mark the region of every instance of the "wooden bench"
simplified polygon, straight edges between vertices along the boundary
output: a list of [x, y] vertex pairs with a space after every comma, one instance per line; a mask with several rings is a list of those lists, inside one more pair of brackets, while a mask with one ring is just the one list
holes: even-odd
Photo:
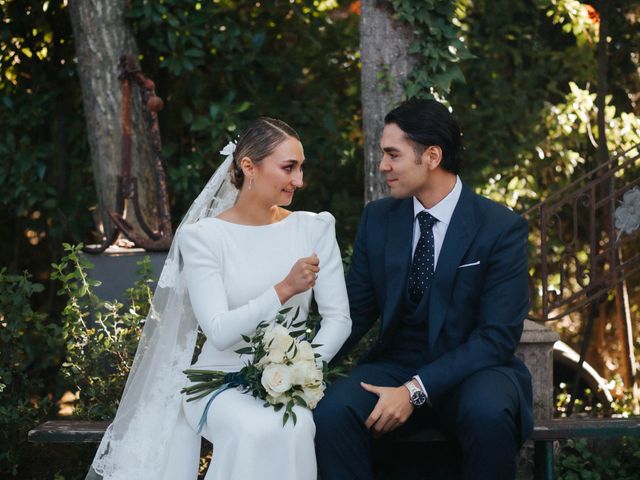
[[[539, 480], [553, 480], [553, 442], [557, 440], [564, 440], [572, 438], [602, 438], [632, 436], [640, 436], [640, 417], [626, 419], [568, 418], [543, 421], [538, 421], [530, 438], [534, 443], [535, 447], [534, 460], [534, 479]], [[35, 443], [99, 443], [110, 422], [63, 420], [59, 421], [48, 421], [28, 432], [28, 440]], [[452, 441], [437, 430], [424, 430], [411, 435], [394, 439], [395, 442], [425, 443], [436, 442], [448, 442]]]
[[88, 421], [66, 420], [57, 420], [53, 421], [48, 421], [36, 427], [28, 432], [28, 441], [35, 443], [99, 443], [105, 431], [111, 422], [105, 421]]
[[[550, 480], [554, 479], [553, 466], [553, 441], [575, 438], [602, 438], [640, 436], [640, 417], [611, 419], [587, 418], [565, 418], [549, 420], [538, 420], [530, 437], [534, 444], [534, 479], [539, 480]], [[411, 435], [394, 439], [395, 442], [425, 443], [434, 442], [451, 442], [453, 441], [437, 430], [430, 429], [421, 431]]]
[[530, 438], [534, 441], [535, 447], [535, 480], [553, 480], [553, 441], [574, 438], [604, 438], [640, 436], [640, 417], [633, 418], [609, 419], [587, 418], [570, 418], [542, 421], [538, 421]]

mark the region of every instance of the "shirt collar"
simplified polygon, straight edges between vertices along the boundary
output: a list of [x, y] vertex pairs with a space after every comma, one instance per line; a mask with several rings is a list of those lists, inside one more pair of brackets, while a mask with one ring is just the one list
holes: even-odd
[[460, 196], [462, 189], [462, 183], [458, 175], [456, 177], [456, 182], [452, 190], [439, 202], [430, 209], [425, 208], [416, 197], [413, 197], [414, 218], [422, 211], [426, 211], [439, 221], [448, 226]]

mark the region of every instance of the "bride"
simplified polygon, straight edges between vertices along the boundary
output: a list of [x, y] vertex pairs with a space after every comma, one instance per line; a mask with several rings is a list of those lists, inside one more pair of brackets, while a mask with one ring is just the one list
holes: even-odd
[[192, 205], [178, 229], [159, 282], [116, 417], [100, 444], [87, 479], [129, 480], [134, 479], [195, 480], [198, 475], [201, 435], [213, 443], [213, 457], [205, 480], [261, 479], [272, 480], [317, 480], [314, 446], [315, 428], [310, 410], [294, 406], [298, 423], [282, 423], [282, 413], [263, 406], [264, 402], [236, 389], [227, 389], [215, 398], [207, 412], [203, 429], [197, 432], [208, 398], [187, 402], [180, 390], [189, 383], [182, 371], [191, 365], [198, 326], [207, 338], [193, 367], [233, 372], [242, 368], [247, 358], [234, 352], [245, 345], [241, 336], [251, 335], [261, 321], [273, 321], [281, 308], [300, 307], [300, 315], [306, 317], [313, 292], [322, 321], [314, 342], [321, 359], [329, 362], [350, 334], [351, 324], [341, 259], [335, 236], [334, 219], [330, 213], [291, 212], [287, 210], [296, 189], [302, 187], [304, 154], [297, 132], [282, 121], [263, 116], [250, 124], [238, 139], [237, 145], [229, 144], [222, 152], [227, 158]]

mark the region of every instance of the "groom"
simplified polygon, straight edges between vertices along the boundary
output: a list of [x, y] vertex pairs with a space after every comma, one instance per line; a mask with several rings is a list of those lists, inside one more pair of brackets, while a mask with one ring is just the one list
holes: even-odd
[[376, 345], [348, 377], [331, 384], [315, 411], [317, 454], [322, 480], [373, 480], [371, 440], [401, 427], [406, 430], [434, 426], [457, 440], [463, 453], [462, 478], [472, 480], [515, 479], [517, 450], [532, 430], [532, 398], [530, 373], [521, 361], [514, 356], [529, 306], [527, 279], [527, 224], [519, 215], [473, 192], [458, 178], [462, 152], [460, 128], [448, 109], [434, 100], [411, 100], [400, 105], [385, 117], [385, 125], [380, 144], [383, 154], [379, 168], [390, 187], [391, 197], [372, 202], [365, 207], [357, 235], [347, 281], [353, 327], [351, 335], [338, 355], [346, 353], [371, 327], [379, 316], [382, 321]]

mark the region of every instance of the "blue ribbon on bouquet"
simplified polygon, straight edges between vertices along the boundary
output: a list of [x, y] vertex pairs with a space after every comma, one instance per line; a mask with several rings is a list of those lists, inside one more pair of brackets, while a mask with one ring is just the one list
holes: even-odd
[[223, 378], [223, 384], [212, 393], [205, 407], [202, 415], [198, 424], [198, 428], [197, 433], [200, 434], [206, 423], [209, 409], [212, 402], [219, 394], [228, 389], [240, 386], [248, 387], [248, 383], [245, 377], [239, 372], [229, 372]]

